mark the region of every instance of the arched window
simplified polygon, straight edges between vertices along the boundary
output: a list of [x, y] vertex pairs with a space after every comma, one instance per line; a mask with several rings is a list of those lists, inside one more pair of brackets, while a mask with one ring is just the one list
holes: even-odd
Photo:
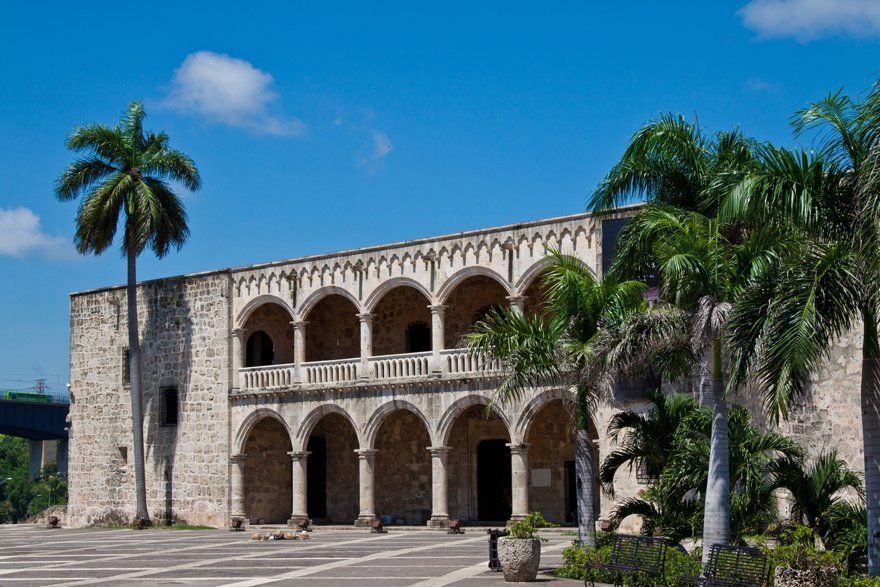
[[248, 337], [246, 348], [246, 367], [264, 366], [273, 364], [275, 351], [274, 343], [269, 335], [262, 331], [256, 331]]
[[432, 350], [431, 328], [425, 321], [417, 321], [409, 324], [406, 329], [405, 338], [405, 353], [411, 353], [425, 352]]

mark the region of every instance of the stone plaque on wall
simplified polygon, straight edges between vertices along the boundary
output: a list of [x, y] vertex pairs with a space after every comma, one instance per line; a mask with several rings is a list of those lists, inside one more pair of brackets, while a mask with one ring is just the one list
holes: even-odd
[[551, 487], [551, 469], [532, 469], [531, 474], [531, 487]]

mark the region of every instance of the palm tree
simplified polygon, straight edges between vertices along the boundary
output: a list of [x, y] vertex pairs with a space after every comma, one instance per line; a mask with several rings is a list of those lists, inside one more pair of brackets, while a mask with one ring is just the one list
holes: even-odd
[[602, 354], [596, 352], [593, 344], [605, 321], [620, 321], [627, 314], [644, 305], [643, 294], [647, 286], [635, 281], [596, 281], [581, 261], [557, 251], [549, 251], [552, 262], [542, 278], [546, 296], [544, 310], [541, 316], [528, 317], [515, 310], [500, 309], [492, 312], [476, 325], [475, 331], [466, 338], [472, 353], [499, 359], [504, 368], [505, 375], [496, 392], [496, 399], [502, 401], [514, 399], [535, 386], [551, 383], [574, 388], [577, 406], [576, 425], [576, 464], [579, 541], [595, 547], [595, 515], [593, 509], [595, 472], [589, 430], [589, 406], [607, 383]]
[[186, 241], [189, 233], [184, 206], [168, 182], [178, 182], [190, 190], [198, 190], [201, 184], [199, 173], [192, 159], [169, 146], [168, 134], [143, 131], [144, 108], [140, 102], [131, 102], [116, 127], [92, 124], [75, 128], [66, 140], [67, 149], [85, 154], [69, 165], [58, 178], [55, 193], [59, 201], [66, 202], [82, 197], [76, 220], [75, 246], [80, 254], [101, 254], [112, 245], [119, 223], [123, 222], [122, 253], [127, 257], [127, 312], [133, 445], [136, 487], [136, 517], [144, 523], [149, 522], [146, 498], [143, 435], [142, 365], [138, 329], [136, 259], [147, 246], [160, 259], [173, 248], [179, 250]]
[[775, 417], [785, 416], [790, 399], [805, 392], [810, 377], [828, 357], [829, 350], [839, 336], [861, 324], [863, 336], [861, 380], [861, 394], [867, 512], [868, 570], [872, 576], [880, 576], [880, 338], [878, 334], [880, 263], [880, 83], [862, 103], [836, 92], [795, 114], [792, 124], [797, 137], [808, 131], [816, 134], [816, 151], [808, 152], [765, 146], [760, 151], [760, 166], [729, 197], [721, 209], [726, 218], [757, 224], [780, 224], [800, 231], [808, 240], [797, 254], [781, 260], [775, 270], [763, 274], [748, 286], [730, 322], [731, 346], [737, 350], [733, 359], [732, 380], [738, 385], [751, 382], [764, 391], [767, 410]]
[[849, 469], [846, 463], [838, 457], [836, 451], [832, 450], [821, 454], [811, 466], [805, 468], [803, 463], [795, 460], [784, 463], [775, 473], [778, 485], [789, 490], [793, 496], [792, 517], [800, 523], [804, 523], [818, 533], [824, 534], [829, 514], [834, 506], [841, 501], [841, 491], [852, 490], [860, 494], [863, 490], [861, 477]]
[[607, 434], [617, 446], [603, 461], [600, 470], [599, 479], [606, 491], [613, 494], [613, 481], [618, 471], [624, 466], [641, 468], [649, 480], [659, 480], [673, 452], [673, 441], [679, 425], [685, 417], [697, 409], [697, 404], [691, 396], [686, 394], [665, 395], [659, 388], [649, 393], [650, 408], [647, 412], [625, 411], [616, 413], [611, 419], [607, 429]]

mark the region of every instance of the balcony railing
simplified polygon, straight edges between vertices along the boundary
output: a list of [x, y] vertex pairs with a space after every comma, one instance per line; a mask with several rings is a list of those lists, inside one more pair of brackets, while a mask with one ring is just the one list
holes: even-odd
[[[375, 356], [368, 359], [369, 367], [367, 380], [383, 380], [423, 378], [432, 374], [459, 375], [473, 375], [500, 370], [500, 362], [471, 355], [467, 349], [451, 349], [441, 351], [439, 369], [435, 367], [432, 351], [394, 355]], [[261, 390], [289, 388], [295, 384], [314, 385], [356, 382], [361, 374], [361, 358], [351, 358], [338, 360], [308, 362], [301, 364], [301, 379], [297, 378], [295, 364], [287, 364], [244, 368], [240, 370], [239, 386], [243, 390]]]

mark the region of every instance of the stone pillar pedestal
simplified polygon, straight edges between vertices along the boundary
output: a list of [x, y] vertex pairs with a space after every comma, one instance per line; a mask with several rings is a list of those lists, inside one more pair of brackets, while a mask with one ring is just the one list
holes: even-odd
[[374, 459], [377, 449], [358, 449], [354, 451], [359, 456], [359, 515], [355, 522], [355, 526], [370, 526], [376, 518], [374, 495]]
[[511, 452], [512, 501], [512, 509], [511, 520], [519, 520], [523, 519], [527, 516], [529, 509], [529, 478], [527, 452], [528, 448], [527, 444], [507, 444]]
[[300, 519], [308, 519], [307, 502], [307, 458], [310, 453], [302, 451], [292, 451], [287, 453], [291, 457], [292, 463], [292, 513], [287, 525], [293, 526], [297, 526]]
[[303, 379], [302, 365], [305, 361], [306, 353], [306, 344], [305, 340], [307, 321], [291, 321], [294, 331], [294, 349], [295, 381], [302, 383]]
[[244, 472], [246, 457], [244, 453], [240, 453], [229, 456], [230, 466], [230, 495], [231, 499], [230, 510], [230, 516], [233, 518], [246, 518], [247, 516], [245, 509], [244, 496]]
[[240, 371], [244, 366], [245, 362], [244, 359], [246, 343], [246, 331], [242, 328], [236, 328], [232, 330], [231, 337], [232, 348], [231, 379], [232, 389], [237, 390], [241, 388]]
[[432, 371], [436, 373], [443, 373], [443, 368], [441, 352], [444, 348], [445, 344], [444, 317], [446, 306], [440, 304], [427, 306], [431, 312], [432, 322], [431, 332], [432, 338]]
[[447, 456], [451, 448], [444, 446], [428, 447], [432, 458], [432, 515], [427, 525], [436, 528], [444, 528], [449, 526], [448, 503]]
[[511, 310], [520, 314], [523, 314], [524, 312], [526, 297], [522, 295], [511, 295], [506, 298], [509, 302]]
[[374, 315], [369, 313], [362, 313], [357, 314], [360, 324], [360, 350], [361, 362], [359, 379], [368, 379], [372, 378], [371, 368], [369, 358], [372, 357], [372, 328]]

